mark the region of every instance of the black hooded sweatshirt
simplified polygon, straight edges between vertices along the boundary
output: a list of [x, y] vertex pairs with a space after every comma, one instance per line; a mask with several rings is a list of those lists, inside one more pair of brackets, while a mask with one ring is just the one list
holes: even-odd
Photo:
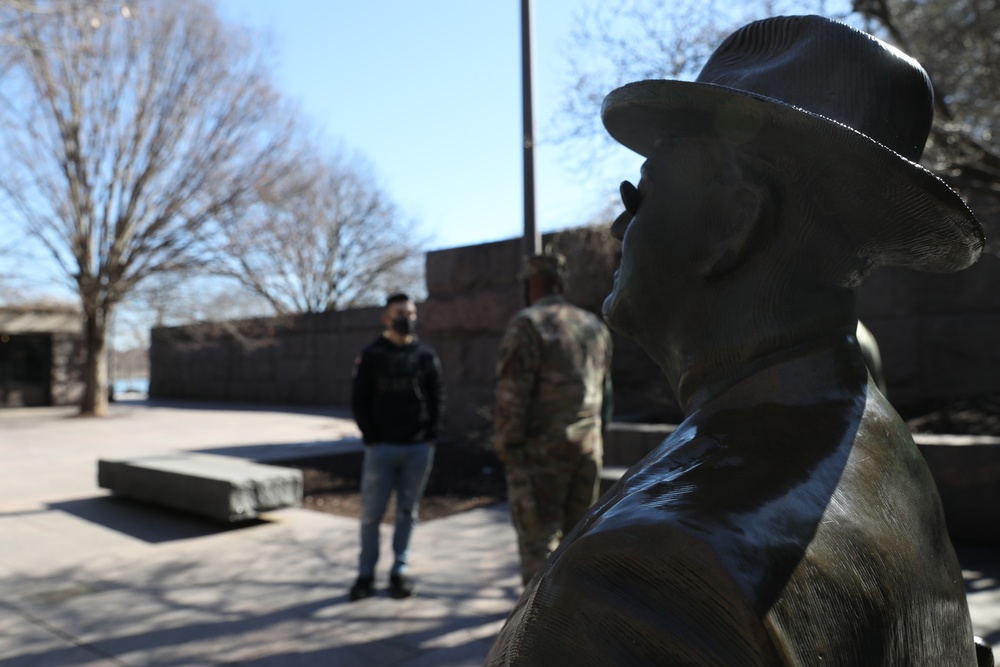
[[364, 349], [356, 361], [352, 389], [352, 407], [355, 420], [362, 433], [364, 444], [383, 443], [404, 444], [434, 441], [437, 437], [438, 422], [444, 401], [444, 391], [440, 363], [434, 350], [414, 337], [410, 343], [399, 347], [384, 336], [380, 337]]

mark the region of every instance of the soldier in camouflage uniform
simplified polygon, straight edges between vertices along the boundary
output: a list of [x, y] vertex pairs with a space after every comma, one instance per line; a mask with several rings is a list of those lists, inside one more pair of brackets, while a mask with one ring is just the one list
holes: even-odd
[[522, 577], [525, 585], [597, 498], [602, 456], [602, 423], [610, 417], [610, 370], [612, 347], [609, 331], [598, 317], [567, 302], [562, 295], [566, 259], [549, 253], [527, 257], [523, 276], [528, 306], [511, 319], [501, 343], [497, 371], [498, 381], [494, 421], [494, 449], [505, 466], [513, 523], [518, 535]]

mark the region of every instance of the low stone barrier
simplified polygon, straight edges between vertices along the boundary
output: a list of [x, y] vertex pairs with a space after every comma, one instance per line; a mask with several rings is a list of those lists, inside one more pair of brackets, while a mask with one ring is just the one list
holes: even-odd
[[987, 436], [916, 434], [914, 439], [925, 458], [933, 476], [941, 499], [950, 535], [956, 541], [1000, 544], [1000, 438]]
[[98, 485], [118, 495], [170, 508], [199, 514], [215, 520], [232, 523], [256, 518], [262, 512], [301, 505], [303, 493], [302, 471], [226, 457], [190, 454], [163, 454], [113, 459], [99, 459], [98, 464]]
[[607, 426], [604, 435], [604, 453], [600, 487], [600, 493], [604, 493], [633, 465], [654, 449], [674, 431], [676, 426], [671, 424], [613, 422]]
[[[1000, 438], [987, 436], [914, 434], [914, 440], [928, 464], [940, 496], [951, 538], [956, 541], [1000, 544]], [[607, 428], [604, 439], [604, 465], [601, 481], [601, 493], [605, 493], [630, 467], [659, 445], [676, 427], [670, 424], [611, 423]]]

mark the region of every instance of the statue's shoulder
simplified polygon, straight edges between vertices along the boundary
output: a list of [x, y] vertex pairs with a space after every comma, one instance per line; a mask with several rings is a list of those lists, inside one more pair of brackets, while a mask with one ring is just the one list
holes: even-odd
[[756, 607], [718, 555], [717, 545], [683, 526], [683, 518], [665, 513], [658, 518], [641, 512], [635, 516], [606, 515], [607, 521], [580, 533], [541, 573], [533, 584], [537, 589], [524, 596], [505, 632], [517, 635], [517, 645], [530, 646], [533, 658], [524, 664], [554, 664], [537, 659], [544, 656], [558, 664], [717, 664], [761, 667], [780, 664]]

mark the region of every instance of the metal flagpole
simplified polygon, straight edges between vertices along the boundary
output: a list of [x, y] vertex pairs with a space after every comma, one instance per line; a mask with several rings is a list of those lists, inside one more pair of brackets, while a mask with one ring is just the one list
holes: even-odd
[[532, 65], [531, 55], [532, 45], [531, 17], [532, 11], [532, 0], [521, 0], [522, 87], [523, 126], [524, 224], [523, 251], [526, 255], [541, 252], [541, 237], [535, 223], [534, 143], [533, 132]]

